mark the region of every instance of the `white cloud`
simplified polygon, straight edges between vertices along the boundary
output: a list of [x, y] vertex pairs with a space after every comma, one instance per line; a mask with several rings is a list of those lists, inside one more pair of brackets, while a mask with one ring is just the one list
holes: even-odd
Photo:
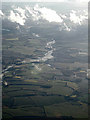
[[[47, 20], [49, 22], [54, 22], [59, 23], [63, 22], [63, 20], [56, 12], [56, 11], [50, 9], [45, 7], [39, 7], [38, 4], [33, 7], [26, 6], [25, 9], [23, 9], [19, 7], [15, 8], [15, 7], [14, 5], [13, 10], [10, 11], [10, 16], [7, 18], [13, 22], [19, 23], [20, 25], [24, 25], [27, 18], [27, 17], [31, 18], [35, 21], [42, 20]], [[28, 10], [29, 14], [27, 12]], [[65, 17], [64, 15], [63, 17]]]
[[13, 10], [10, 11], [10, 14], [8, 18], [10, 20], [13, 22], [19, 23], [20, 25], [24, 25], [26, 21], [26, 19], [30, 18], [28, 19], [32, 20], [31, 19], [38, 22], [40, 20], [45, 20], [51, 23], [52, 22], [59, 23], [59, 25], [61, 25], [60, 31], [61, 30], [71, 31], [72, 27], [78, 25], [83, 25], [81, 24], [88, 22], [86, 21], [88, 18], [88, 14], [87, 10], [82, 10], [84, 11], [76, 10], [78, 11], [73, 10], [69, 13], [65, 15], [66, 14], [57, 14], [57, 12], [56, 11], [45, 7], [41, 7], [37, 4], [33, 7], [25, 6], [25, 9], [23, 9], [19, 7], [16, 8], [14, 5]]
[[43, 19], [48, 21], [49, 22], [55, 22], [60, 23], [64, 20], [56, 13], [56, 11], [50, 9], [45, 7], [40, 8], [37, 4], [36, 6], [35, 4], [34, 9], [30, 8], [31, 7], [26, 7], [26, 8], [32, 16], [33, 18], [33, 20], [38, 20]]
[[[17, 7], [19, 8], [14, 9], [14, 11], [12, 9], [10, 12], [10, 16], [7, 18], [13, 22], [19, 23], [20, 25], [24, 25], [26, 17], [25, 14], [25, 10], [21, 9], [23, 8]], [[14, 12], [15, 10], [18, 12]]]
[[26, 19], [25, 12], [25, 10], [19, 7], [15, 9], [15, 10], [21, 14], [22, 18]]
[[24, 25], [25, 21], [18, 13], [14, 13], [11, 9], [10, 16], [7, 18], [13, 22], [19, 23], [20, 25]]
[[70, 14], [70, 19], [72, 23], [73, 21], [73, 23], [81, 25], [84, 21], [88, 19], [88, 16], [85, 10], [83, 11], [83, 15], [81, 14], [77, 15], [77, 11], [72, 10], [72, 12]]
[[[66, 14], [64, 18], [63, 16], [63, 22], [59, 27], [59, 31], [65, 30], [69, 32], [72, 30], [75, 30], [76, 27], [80, 25], [83, 25], [88, 23], [88, 11], [86, 10], [80, 10], [74, 11], [76, 10], [71, 10], [71, 11], [66, 17]], [[64, 15], [60, 14], [61, 17]], [[69, 15], [70, 15], [70, 16], [69, 17]]]
[[81, 21], [79, 17], [77, 16], [76, 15], [73, 11], [71, 14], [70, 12], [70, 20], [74, 23], [82, 24], [81, 23]]
[[31, 14], [27, 16], [29, 17], [31, 15], [33, 20], [36, 21], [40, 19], [41, 19], [41, 18], [40, 14], [38, 10], [35, 10], [35, 6], [34, 8], [32, 8], [28, 6], [26, 6], [26, 10], [29, 10], [27, 11]]
[[42, 18], [45, 19], [50, 22], [62, 22], [63, 21], [60, 16], [56, 13], [56, 11], [49, 9], [48, 9], [44, 7], [45, 8], [40, 8], [39, 10], [41, 13]]

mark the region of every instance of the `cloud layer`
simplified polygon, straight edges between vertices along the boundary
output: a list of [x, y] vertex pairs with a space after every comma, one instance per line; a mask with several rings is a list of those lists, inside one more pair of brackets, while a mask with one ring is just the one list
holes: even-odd
[[25, 14], [25, 10], [22, 10], [24, 9], [17, 7], [19, 8], [13, 9], [17, 11], [16, 14], [12, 9], [10, 12], [10, 16], [7, 18], [13, 22], [19, 23], [20, 25], [24, 25], [26, 18]]
[[39, 19], [47, 20], [49, 22], [55, 22], [60, 23], [64, 20], [56, 13], [56, 11], [49, 9], [45, 7], [40, 8], [38, 5], [38, 4], [34, 6], [34, 9], [30, 8], [31, 7], [26, 7], [26, 8], [32, 16], [33, 20], [41, 20]]
[[[59, 13], [56, 12], [56, 11], [49, 8], [44, 7], [40, 7], [37, 3], [36, 5], [31, 7], [32, 6], [25, 6], [25, 8], [16, 7], [14, 6], [12, 11], [11, 9], [9, 16], [7, 16], [8, 18], [11, 22], [15, 22], [23, 26], [24, 26], [26, 21], [28, 20], [28, 22], [30, 21], [34, 21], [39, 24], [43, 23], [39, 21], [43, 21], [43, 20], [48, 22], [49, 23], [54, 23], [58, 24], [59, 28], [60, 31], [65, 30], [69, 32], [75, 27], [79, 25], [83, 25], [83, 24], [87, 23], [88, 18], [88, 14], [87, 10], [78, 10], [74, 11], [76, 10], [71, 10], [70, 13], [65, 14]], [[3, 15], [2, 11], [1, 14], [2, 15]]]
[[73, 23], [81, 25], [84, 21], [88, 19], [88, 15], [87, 15], [86, 11], [83, 11], [84, 15], [79, 14], [78, 16], [77, 13], [77, 12], [73, 10], [72, 11], [70, 14], [70, 19]]

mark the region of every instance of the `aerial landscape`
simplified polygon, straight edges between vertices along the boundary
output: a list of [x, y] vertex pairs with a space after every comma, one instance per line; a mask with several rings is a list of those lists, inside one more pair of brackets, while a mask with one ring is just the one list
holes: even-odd
[[0, 20], [2, 16], [2, 74], [0, 75], [0, 79], [2, 76], [2, 118], [8, 120], [21, 118], [32, 117], [61, 118], [83, 118], [88, 119], [88, 9], [86, 4], [82, 5], [82, 3], [78, 4], [77, 3], [73, 4], [70, 2], [62, 2], [58, 3], [48, 2], [21, 2], [23, 3], [17, 2], [2, 2], [2, 10], [0, 10]]

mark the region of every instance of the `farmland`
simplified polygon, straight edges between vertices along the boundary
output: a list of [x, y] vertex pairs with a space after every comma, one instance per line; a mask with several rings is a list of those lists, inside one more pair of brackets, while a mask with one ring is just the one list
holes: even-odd
[[[87, 40], [86, 42], [87, 37], [85, 31], [86, 27], [78, 28], [78, 32], [74, 30], [69, 32], [64, 30], [60, 31], [57, 30], [57, 23], [50, 23], [46, 21], [38, 23], [34, 21], [27, 20], [25, 26], [23, 26], [13, 22], [2, 20], [2, 26], [4, 30], [2, 32], [2, 74], [3, 78], [2, 79], [2, 110], [3, 119], [9, 120], [10, 119], [29, 116], [29, 117], [33, 116], [34, 117], [38, 116], [39, 117], [53, 117], [57, 118], [64, 117], [79, 118], [83, 118], [88, 119], [88, 80], [87, 71], [88, 67], [87, 60], [87, 54], [82, 54], [87, 52]], [[10, 9], [7, 6], [6, 9]]]

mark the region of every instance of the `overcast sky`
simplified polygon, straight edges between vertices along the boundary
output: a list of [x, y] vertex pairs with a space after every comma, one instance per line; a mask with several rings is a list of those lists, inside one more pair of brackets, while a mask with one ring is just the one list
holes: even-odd
[[90, 0], [1, 0], [0, 1], [5, 2], [72, 2], [83, 3], [87, 3], [89, 1], [90, 1]]

